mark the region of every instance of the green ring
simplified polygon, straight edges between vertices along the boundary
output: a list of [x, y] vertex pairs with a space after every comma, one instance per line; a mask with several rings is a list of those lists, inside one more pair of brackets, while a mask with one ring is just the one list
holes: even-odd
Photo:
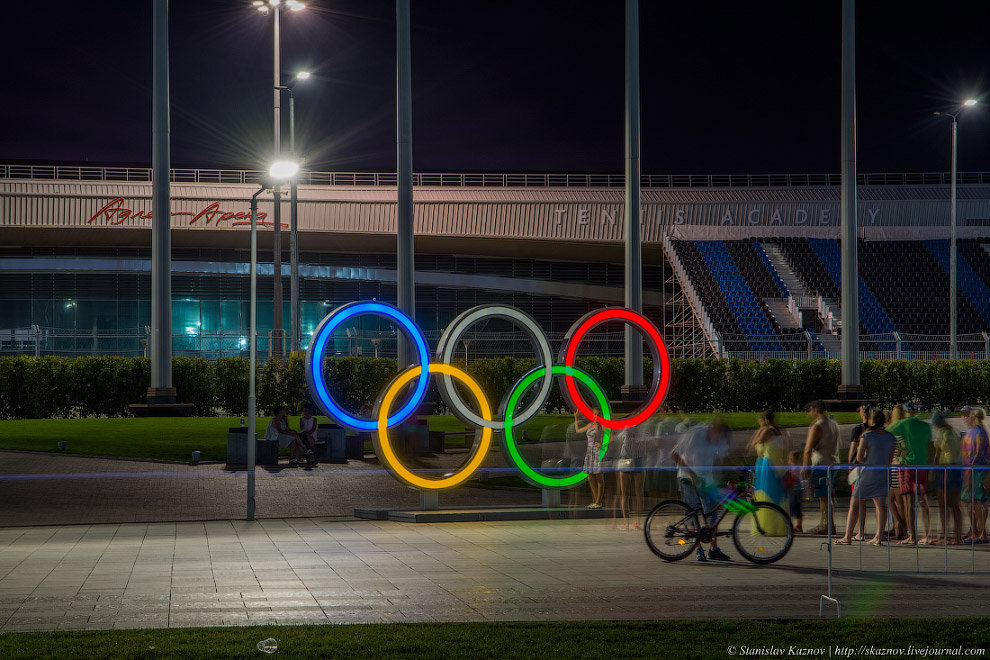
[[[513, 415], [519, 399], [530, 385], [545, 374], [546, 367], [538, 367], [522, 378], [512, 391], [506, 403], [504, 415], [505, 424], [504, 433], [504, 446], [509, 459], [528, 481], [539, 487], [546, 488], [566, 488], [579, 484], [587, 478], [587, 473], [583, 471], [566, 477], [557, 478], [545, 476], [525, 463], [520, 454], [513, 435]], [[589, 374], [572, 366], [554, 365], [552, 371], [552, 375], [565, 375], [575, 377], [589, 388], [597, 399], [601, 407], [604, 419], [612, 419], [608, 399], [600, 386]], [[601, 456], [607, 451], [611, 430], [604, 428]]]

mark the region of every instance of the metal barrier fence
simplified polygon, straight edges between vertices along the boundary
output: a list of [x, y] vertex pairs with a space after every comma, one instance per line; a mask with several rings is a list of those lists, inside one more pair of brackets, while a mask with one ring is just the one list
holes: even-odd
[[[877, 536], [884, 540], [887, 551], [887, 573], [944, 574], [990, 574], [990, 567], [977, 571], [976, 545], [984, 543], [977, 538], [977, 530], [983, 527], [983, 536], [986, 537], [986, 513], [982, 481], [988, 473], [988, 465], [905, 465], [869, 466], [858, 464], [834, 464], [827, 467], [826, 476], [829, 496], [827, 510], [827, 541], [822, 544], [827, 553], [827, 593], [820, 596], [820, 617], [824, 612], [824, 603], [829, 602], [836, 604], [837, 616], [841, 617], [841, 605], [833, 591], [833, 574], [836, 570], [833, 565], [833, 530], [831, 524], [835, 512], [833, 508], [836, 477], [840, 474], [848, 475], [851, 468], [857, 468], [863, 471], [884, 471], [886, 479], [880, 482], [888, 484], [885, 493], [891, 490], [892, 470], [897, 470], [902, 488], [901, 493], [910, 495], [912, 499], [911, 509], [913, 519], [907, 529], [914, 529], [916, 541], [912, 544], [915, 550], [915, 571], [893, 570], [891, 555], [891, 523], [893, 516], [887, 507], [888, 495], [872, 499], [880, 499], [886, 512], [883, 531], [877, 530]], [[929, 490], [943, 492], [940, 517], [943, 543], [943, 569], [939, 571], [922, 570], [918, 520], [919, 504], [923, 504], [928, 516], [927, 531], [936, 529], [927, 500]], [[970, 571], [949, 571], [949, 493], [956, 490], [962, 495], [953, 506], [967, 506], [969, 514], [969, 542], [957, 546], [970, 545]], [[844, 534], [848, 537], [859, 526], [864, 538], [860, 543], [859, 568], [842, 570], [869, 573], [878, 571], [863, 568], [863, 546], [865, 540], [867, 501], [853, 498], [850, 505], [850, 514], [854, 503], [863, 502], [860, 514], [864, 517]], [[961, 512], [955, 536], [962, 538], [965, 519]], [[941, 487], [929, 489], [929, 471]], [[912, 485], [903, 490], [907, 475], [912, 475]], [[954, 477], [959, 477], [959, 489], [948, 487], [956, 482]], [[862, 472], [855, 484], [862, 484]], [[920, 488], [919, 479], [924, 481], [924, 489]]]
[[[145, 356], [148, 328], [128, 328], [110, 330], [31, 326], [0, 330], [0, 355], [100, 355]], [[727, 335], [719, 336], [720, 357], [754, 360], [781, 359], [797, 360], [821, 358], [841, 359], [838, 338], [805, 332], [786, 335], [759, 336]], [[932, 361], [950, 359], [949, 336], [888, 333], [860, 336], [860, 359]], [[185, 356], [200, 356], [209, 358], [247, 356], [249, 331], [245, 328], [231, 329], [218, 333], [190, 333], [173, 335], [173, 354]], [[521, 332], [479, 332], [465, 334], [467, 359], [506, 357], [532, 357], [532, 345]], [[336, 352], [337, 356], [396, 356], [396, 337], [394, 333], [350, 329], [345, 347], [342, 343]], [[620, 331], [590, 334], [582, 344], [582, 354], [619, 357], [624, 354], [624, 334]], [[957, 341], [959, 360], [990, 360], [990, 335], [985, 333], [959, 335]], [[257, 350], [263, 358], [271, 354], [274, 347], [268, 332], [258, 336]], [[564, 333], [546, 332], [552, 347], [556, 350], [562, 341]], [[750, 350], [754, 346], [765, 345], [775, 341], [787, 350]], [[431, 346], [435, 348], [442, 332], [437, 330], [424, 333]], [[304, 349], [308, 346], [309, 336], [304, 336], [301, 343]]]
[[[146, 357], [150, 329], [96, 330], [35, 326], [26, 328], [0, 329], [0, 356], [30, 355], [85, 356], [106, 355], [128, 357]], [[210, 358], [245, 357], [249, 356], [249, 331], [245, 329], [232, 329], [221, 333], [173, 334], [172, 339], [172, 355]], [[521, 332], [467, 332], [454, 356], [469, 362], [476, 359], [511, 357], [535, 357], [534, 348], [528, 338]], [[339, 357], [395, 357], [397, 353], [397, 338], [394, 332], [361, 331], [347, 328], [347, 335], [339, 337], [333, 355]], [[589, 333], [582, 342], [580, 355], [619, 357], [624, 354], [624, 331]], [[269, 332], [256, 338], [259, 359], [264, 360], [276, 352], [276, 342]], [[546, 335], [554, 352], [559, 350], [565, 333], [547, 331]], [[424, 335], [431, 349], [436, 350], [442, 331], [426, 331]], [[287, 338], [283, 337], [282, 353], [288, 350]], [[302, 349], [308, 348], [309, 336], [303, 338]]]
[[[787, 334], [758, 336], [731, 334], [725, 334], [718, 337], [722, 357], [757, 360], [778, 359], [841, 359], [841, 338], [836, 335], [817, 335], [808, 331]], [[925, 335], [894, 332], [890, 333], [859, 335], [860, 359], [883, 360], [892, 360], [896, 359], [926, 361], [950, 359], [950, 335]], [[959, 359], [976, 360], [990, 360], [990, 333], [975, 333], [957, 335], [957, 352]], [[769, 345], [780, 345], [780, 350], [760, 349]]]
[[[413, 173], [413, 185], [427, 187], [488, 187], [503, 188], [526, 187], [547, 188], [551, 187], [620, 188], [624, 187], [624, 174], [520, 173]], [[783, 187], [833, 187], [841, 185], [840, 174], [770, 174], [754, 175], [686, 174], [642, 175], [641, 186], [648, 188]], [[151, 180], [151, 168], [29, 165], [0, 164], [0, 179], [99, 181], [124, 181], [147, 182]], [[312, 185], [355, 186], [396, 186], [396, 174], [391, 172], [323, 172], [303, 171], [297, 175], [297, 183]], [[171, 181], [179, 183], [211, 183], [248, 184], [260, 182], [265, 173], [255, 170], [178, 168], [171, 170]], [[949, 185], [952, 175], [947, 172], [927, 173], [861, 173], [857, 175], [857, 185]], [[990, 184], [990, 172], [959, 172], [957, 182], [964, 184]]]

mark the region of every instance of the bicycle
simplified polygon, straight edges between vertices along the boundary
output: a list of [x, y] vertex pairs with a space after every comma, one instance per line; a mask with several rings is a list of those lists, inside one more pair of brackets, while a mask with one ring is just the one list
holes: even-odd
[[[729, 482], [730, 492], [716, 504], [715, 509], [721, 508], [713, 525], [700, 526], [698, 514], [703, 515], [702, 520], [708, 520], [714, 511], [705, 511], [703, 501], [695, 508], [680, 500], [665, 500], [653, 508], [645, 520], [644, 533], [648, 546], [657, 556], [666, 561], [678, 561], [688, 556], [702, 543], [710, 543], [713, 537], [732, 536], [735, 547], [748, 561], [758, 564], [770, 564], [779, 560], [787, 554], [793, 542], [793, 529], [789, 515], [780, 507], [773, 503], [753, 500], [752, 487], [747, 478], [752, 472], [744, 471], [742, 482]], [[731, 531], [715, 532], [715, 528], [730, 511], [737, 513]]]

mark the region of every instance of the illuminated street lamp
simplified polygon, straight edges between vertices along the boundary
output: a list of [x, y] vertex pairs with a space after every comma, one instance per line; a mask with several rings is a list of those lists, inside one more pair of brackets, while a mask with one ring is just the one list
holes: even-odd
[[[298, 351], [301, 347], [299, 320], [298, 235], [298, 215], [297, 182], [293, 177], [290, 183], [290, 351]], [[287, 85], [275, 88], [281, 91], [288, 91], [289, 97], [290, 158], [295, 159], [294, 101], [293, 88], [298, 81], [310, 78], [310, 72], [303, 71], [298, 73]]]
[[957, 138], [958, 130], [957, 117], [964, 107], [974, 107], [977, 103], [977, 99], [968, 99], [963, 102], [961, 107], [954, 112], [935, 112], [934, 114], [940, 116], [948, 116], [952, 119], [951, 145], [950, 228], [950, 359], [958, 359], [957, 342], [957, 264], [956, 229], [957, 197], [956, 193], [957, 179]]
[[247, 482], [247, 520], [254, 520], [255, 510], [256, 427], [256, 413], [257, 313], [257, 222], [258, 196], [267, 190], [276, 191], [279, 184], [294, 176], [299, 166], [293, 161], [277, 161], [271, 166], [268, 179], [261, 183], [259, 188], [252, 196], [250, 206], [251, 225], [250, 248], [250, 301], [249, 316], [250, 320], [249, 343], [249, 383], [248, 406], [247, 461], [248, 478]]
[[[274, 155], [276, 159], [280, 158], [280, 100], [281, 96], [280, 67], [280, 16], [284, 7], [294, 12], [305, 8], [304, 4], [295, 0], [270, 0], [266, 3], [261, 0], [254, 0], [253, 6], [265, 16], [272, 14], [273, 18], [274, 46]], [[273, 222], [274, 226], [273, 243], [274, 289], [273, 342], [277, 345], [274, 355], [281, 355], [283, 331], [282, 313], [281, 258], [281, 222], [280, 218], [281, 196], [277, 183], [273, 189], [274, 201]]]

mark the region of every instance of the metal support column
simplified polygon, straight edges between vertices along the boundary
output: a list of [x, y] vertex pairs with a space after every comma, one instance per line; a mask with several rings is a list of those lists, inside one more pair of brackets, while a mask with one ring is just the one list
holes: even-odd
[[[397, 234], [397, 307], [411, 318], [415, 319], [415, 280], [412, 183], [412, 144], [410, 4], [408, 0], [396, 0], [397, 36], [397, 207], [396, 212]], [[400, 334], [398, 344], [398, 365], [400, 370], [413, 363], [412, 347], [408, 346], [404, 336]]]
[[250, 324], [249, 339], [250, 343], [249, 354], [249, 381], [247, 443], [247, 499], [246, 504], [247, 520], [252, 521], [255, 517], [255, 480], [257, 443], [256, 438], [256, 368], [257, 358], [256, 354], [257, 342], [257, 209], [258, 205], [257, 198], [265, 189], [263, 184], [260, 189], [253, 194], [250, 205], [251, 225], [250, 254], [250, 305], [249, 314]]
[[952, 141], [951, 145], [952, 159], [950, 193], [951, 200], [950, 225], [950, 359], [958, 359], [957, 340], [957, 328], [958, 324], [957, 309], [957, 248], [956, 244], [957, 206], [957, 139], [958, 131], [957, 116], [952, 116]]
[[[640, 206], [640, 117], [639, 34], [639, 0], [626, 0], [625, 7], [625, 193], [624, 216], [625, 252], [625, 306], [642, 314], [642, 260]], [[625, 398], [635, 399], [644, 397], [643, 356], [643, 337], [637, 330], [627, 325], [625, 329]]]
[[[282, 281], [281, 262], [281, 200], [277, 185], [273, 190], [274, 195], [273, 222], [273, 278], [273, 346], [272, 355], [282, 356], [283, 348]], [[281, 4], [276, 4], [272, 7], [274, 24], [274, 63], [273, 67], [274, 91], [274, 161], [280, 160], [280, 134], [281, 130], [280, 107], [281, 98], [280, 81], [280, 22]]]
[[[294, 352], [301, 350], [301, 342], [299, 318], [299, 265], [298, 242], [298, 205], [296, 176], [290, 183], [290, 351]], [[294, 96], [290, 88], [289, 101], [290, 155], [294, 163], [295, 161]]]
[[841, 302], [842, 328], [841, 350], [842, 360], [840, 393], [844, 390], [849, 394], [860, 392], [859, 337], [857, 241], [856, 134], [855, 65], [855, 0], [842, 0], [842, 64], [841, 87]]
[[154, 7], [153, 121], [152, 216], [152, 297], [150, 351], [151, 359], [151, 386], [148, 391], [149, 403], [175, 403], [175, 391], [172, 387], [170, 221], [170, 132], [169, 99], [168, 24], [168, 0], [155, 0]]

